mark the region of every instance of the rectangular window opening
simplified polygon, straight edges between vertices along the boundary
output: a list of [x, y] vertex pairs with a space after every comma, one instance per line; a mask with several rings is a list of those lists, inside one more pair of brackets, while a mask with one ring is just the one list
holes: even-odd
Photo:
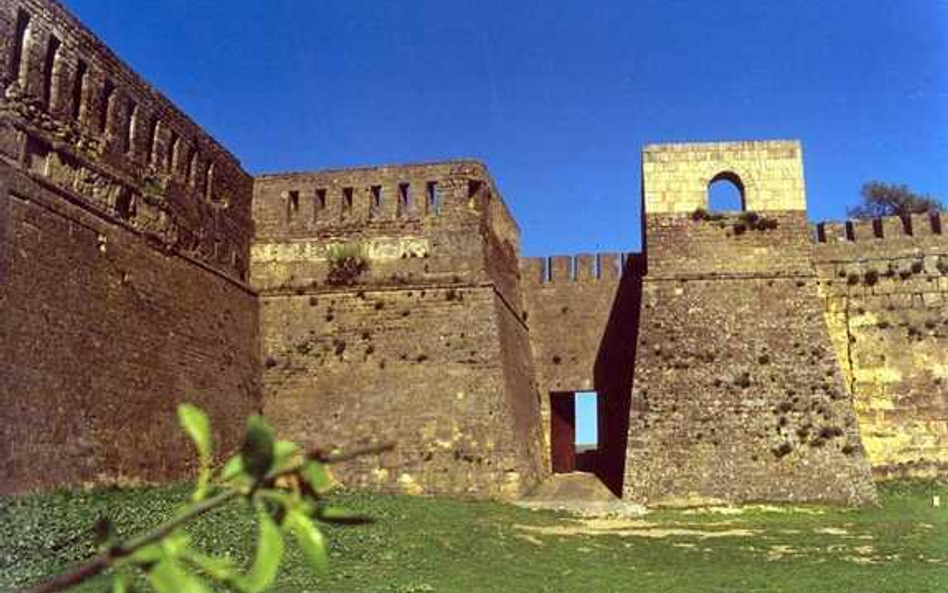
[[287, 220], [291, 219], [299, 210], [299, 191], [295, 190], [287, 192]]
[[100, 133], [105, 133], [108, 127], [108, 121], [111, 110], [112, 102], [115, 89], [114, 83], [110, 80], [106, 79], [103, 85], [103, 89], [101, 99], [99, 104], [98, 123], [98, 129]]
[[61, 44], [60, 40], [53, 35], [50, 35], [47, 46], [43, 72], [43, 105], [45, 109], [50, 110], [52, 103], [52, 99], [54, 95], [54, 71]]
[[173, 131], [171, 131], [171, 139], [168, 150], [166, 167], [169, 172], [173, 174], [177, 173], [177, 165], [179, 157], [180, 143], [180, 137]]
[[382, 185], [375, 185], [370, 187], [371, 200], [370, 205], [370, 215], [376, 215], [381, 211], [382, 203]]
[[845, 224], [845, 236], [846, 240], [851, 242], [855, 240], [855, 235], [854, 226], [852, 221], [847, 221]]
[[127, 155], [132, 155], [134, 152], [134, 140], [136, 136], [136, 128], [138, 124], [138, 118], [139, 116], [137, 103], [130, 98], [127, 103], [128, 109], [127, 117], [125, 122], [123, 138], [124, 150]]
[[441, 203], [439, 187], [437, 182], [432, 181], [427, 183], [426, 187], [427, 203], [427, 211], [431, 214], [436, 214], [440, 212], [441, 207]]
[[470, 180], [468, 184], [468, 199], [473, 198], [480, 190], [482, 186], [482, 182], [479, 180]]
[[344, 214], [351, 212], [353, 204], [353, 194], [354, 192], [352, 187], [344, 187], [343, 190], [343, 198], [342, 209]]
[[398, 185], [399, 195], [399, 209], [400, 213], [407, 213], [411, 206], [411, 200], [410, 183], [401, 183]]
[[204, 179], [204, 192], [205, 200], [212, 201], [213, 197], [213, 185], [214, 167], [212, 162], [208, 161], [205, 166]]
[[148, 135], [148, 143], [147, 147], [146, 160], [148, 164], [153, 164], [155, 154], [158, 140], [158, 118], [156, 117], [150, 120]]
[[196, 148], [192, 147], [189, 151], [187, 178], [188, 185], [192, 187], [196, 185], [198, 166], [198, 156]]
[[11, 79], [22, 81], [24, 77], [25, 66], [23, 57], [26, 50], [26, 46], [28, 39], [28, 32], [30, 21], [30, 16], [25, 10], [18, 9], [15, 28], [15, 37], [9, 70], [9, 74]]
[[71, 107], [71, 114], [73, 119], [77, 121], [80, 119], [83, 102], [83, 97], [85, 89], [88, 72], [88, 67], [84, 61], [78, 60], [72, 86]]

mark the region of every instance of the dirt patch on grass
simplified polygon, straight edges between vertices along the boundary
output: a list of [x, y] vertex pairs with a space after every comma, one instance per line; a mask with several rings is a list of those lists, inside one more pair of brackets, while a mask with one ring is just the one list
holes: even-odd
[[752, 505], [730, 506], [711, 506], [681, 510], [681, 514], [703, 514], [708, 513], [730, 515], [739, 515], [749, 513], [788, 513], [804, 515], [823, 515], [826, 511], [820, 508], [797, 506], [785, 506], [758, 504]]
[[762, 534], [760, 530], [744, 529], [704, 529], [713, 525], [706, 524], [684, 527], [674, 526], [662, 527], [654, 523], [642, 520], [589, 519], [562, 525], [540, 526], [518, 524], [514, 525], [515, 529], [532, 534], [568, 536], [575, 535], [611, 535], [625, 537], [663, 538], [668, 537], [694, 537], [700, 539], [730, 537], [752, 537]]

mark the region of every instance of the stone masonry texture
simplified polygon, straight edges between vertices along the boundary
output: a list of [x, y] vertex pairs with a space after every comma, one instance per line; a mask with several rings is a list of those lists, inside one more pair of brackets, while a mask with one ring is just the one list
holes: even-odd
[[87, 30], [56, 3], [23, 0], [0, 4], [0, 61], [3, 95], [0, 99], [0, 427], [0, 492], [25, 491], [67, 484], [182, 478], [192, 470], [194, 455], [175, 422], [175, 404], [188, 400], [205, 408], [211, 416], [217, 444], [225, 452], [239, 446], [245, 416], [262, 410], [257, 339], [259, 333], [257, 296], [244, 280], [248, 272], [253, 180], [228, 153], [122, 63]]
[[[647, 145], [642, 153], [643, 252], [520, 257], [520, 231], [484, 164], [468, 160], [249, 176], [230, 153], [139, 77], [55, 1], [11, 0], [0, 6], [0, 415], [0, 492], [25, 492], [67, 485], [179, 479], [193, 472], [193, 454], [175, 425], [174, 406], [188, 400], [209, 410], [221, 455], [237, 449], [247, 414], [262, 412], [283, 436], [322, 450], [394, 440], [395, 450], [338, 468], [337, 477], [349, 485], [389, 491], [516, 499], [550, 476], [555, 455], [568, 450], [618, 496], [652, 505], [769, 500], [865, 503], [875, 499], [872, 478], [940, 474], [948, 470], [948, 221], [944, 215], [813, 225], [807, 221], [801, 144], [792, 140]], [[565, 397], [588, 389], [598, 392], [599, 447], [579, 454], [554, 429]], [[721, 179], [734, 183], [742, 194], [741, 212], [708, 212], [708, 185]]]

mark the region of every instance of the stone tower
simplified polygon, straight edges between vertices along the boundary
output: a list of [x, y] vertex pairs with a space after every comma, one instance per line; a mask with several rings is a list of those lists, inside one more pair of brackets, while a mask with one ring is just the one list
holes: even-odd
[[[828, 500], [859, 503], [875, 496], [853, 409], [827, 329], [811, 257], [812, 243], [807, 221], [800, 145], [790, 141], [760, 142], [652, 145], [643, 151], [644, 240], [647, 272], [643, 283], [623, 489], [626, 498], [649, 503], [703, 500]], [[728, 179], [742, 191], [742, 212], [708, 213], [708, 184], [718, 179]]]

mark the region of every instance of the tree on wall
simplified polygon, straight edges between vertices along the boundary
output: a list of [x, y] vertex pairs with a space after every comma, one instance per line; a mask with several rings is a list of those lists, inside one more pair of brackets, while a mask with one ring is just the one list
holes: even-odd
[[869, 219], [887, 216], [907, 216], [914, 213], [920, 213], [946, 211], [946, 207], [940, 200], [933, 196], [916, 194], [905, 185], [890, 184], [878, 181], [871, 181], [864, 184], [861, 189], [862, 203], [846, 211], [849, 217], [860, 219]]

